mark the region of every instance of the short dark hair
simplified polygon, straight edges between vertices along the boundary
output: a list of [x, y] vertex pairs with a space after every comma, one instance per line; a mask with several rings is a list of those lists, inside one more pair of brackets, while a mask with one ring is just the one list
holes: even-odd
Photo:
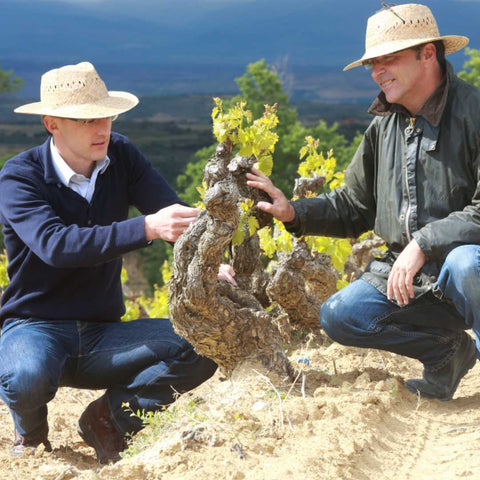
[[[436, 49], [436, 57], [442, 72], [446, 72], [445, 46], [442, 40], [438, 40], [433, 42], [427, 42], [429, 43], [433, 43]], [[417, 53], [417, 58], [420, 59], [419, 55], [421, 50], [425, 44], [421, 44], [414, 47], [413, 48]]]
[[447, 71], [446, 70], [445, 48], [445, 44], [440, 40], [438, 40], [434, 42], [433, 42], [436, 48], [436, 54], [437, 60], [443, 72]]

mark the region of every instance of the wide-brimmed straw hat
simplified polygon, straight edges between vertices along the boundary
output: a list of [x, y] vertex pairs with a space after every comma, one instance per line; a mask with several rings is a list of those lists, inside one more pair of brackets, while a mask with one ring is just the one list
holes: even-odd
[[445, 46], [445, 54], [456, 52], [468, 44], [469, 40], [467, 37], [454, 35], [440, 36], [436, 20], [428, 7], [419, 4], [388, 5], [368, 19], [366, 32], [365, 53], [360, 59], [347, 65], [344, 70], [359, 66], [365, 61], [378, 57], [396, 52], [422, 44], [442, 40]]
[[92, 64], [88, 62], [83, 62], [76, 65], [69, 65], [46, 72], [41, 79], [40, 102], [31, 103], [18, 107], [14, 111], [18, 113], [53, 116], [67, 118], [85, 119], [111, 117], [127, 111], [136, 106], [139, 101], [136, 96], [127, 92], [115, 91], [108, 91]]

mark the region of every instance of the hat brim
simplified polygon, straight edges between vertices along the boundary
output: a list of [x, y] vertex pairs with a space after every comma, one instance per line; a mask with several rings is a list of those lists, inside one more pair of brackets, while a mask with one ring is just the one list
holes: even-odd
[[125, 112], [133, 108], [139, 103], [139, 99], [134, 95], [127, 92], [109, 91], [108, 96], [95, 102], [64, 106], [56, 108], [48, 106], [41, 102], [36, 102], [23, 105], [14, 110], [15, 113], [19, 113], [37, 115], [46, 115], [64, 118], [86, 119], [111, 117]]
[[452, 35], [449, 36], [445, 36], [417, 39], [412, 39], [389, 42], [380, 45], [367, 50], [364, 55], [360, 59], [353, 62], [344, 67], [343, 71], [362, 65], [364, 61], [393, 53], [423, 44], [442, 40], [445, 46], [445, 55], [461, 50], [469, 43], [469, 37]]

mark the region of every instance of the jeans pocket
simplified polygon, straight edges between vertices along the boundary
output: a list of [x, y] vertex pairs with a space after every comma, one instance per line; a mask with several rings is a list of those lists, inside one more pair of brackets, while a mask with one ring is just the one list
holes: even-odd
[[14, 318], [16, 319], [7, 319], [4, 324], [2, 328], [0, 333], [0, 337], [4, 335], [10, 330], [15, 327], [21, 326], [26, 324], [30, 322], [31, 320], [30, 318], [24, 319], [18, 319]]

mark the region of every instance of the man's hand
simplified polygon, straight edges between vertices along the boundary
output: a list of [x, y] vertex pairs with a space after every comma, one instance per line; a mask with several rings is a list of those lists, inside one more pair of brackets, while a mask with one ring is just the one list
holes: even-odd
[[162, 239], [170, 242], [174, 242], [198, 216], [200, 209], [188, 207], [178, 204], [174, 204], [160, 210], [154, 214], [145, 216], [145, 230], [147, 241], [158, 239]]
[[393, 264], [391, 272], [388, 279], [387, 288], [387, 296], [390, 301], [394, 296], [400, 306], [408, 305], [410, 300], [414, 298], [413, 281], [415, 276], [425, 263], [425, 255], [414, 238], [404, 249]]
[[235, 277], [235, 272], [233, 268], [228, 264], [220, 264], [217, 278], [219, 279], [217, 280], [224, 280], [236, 286], [237, 286], [237, 283], [234, 277]]
[[281, 190], [275, 187], [271, 180], [265, 175], [253, 167], [250, 173], [246, 173], [247, 181], [247, 185], [260, 189], [267, 193], [272, 199], [273, 203], [265, 202], [258, 202], [257, 207], [261, 210], [271, 214], [278, 220], [284, 222], [289, 222], [295, 219], [295, 211]]

